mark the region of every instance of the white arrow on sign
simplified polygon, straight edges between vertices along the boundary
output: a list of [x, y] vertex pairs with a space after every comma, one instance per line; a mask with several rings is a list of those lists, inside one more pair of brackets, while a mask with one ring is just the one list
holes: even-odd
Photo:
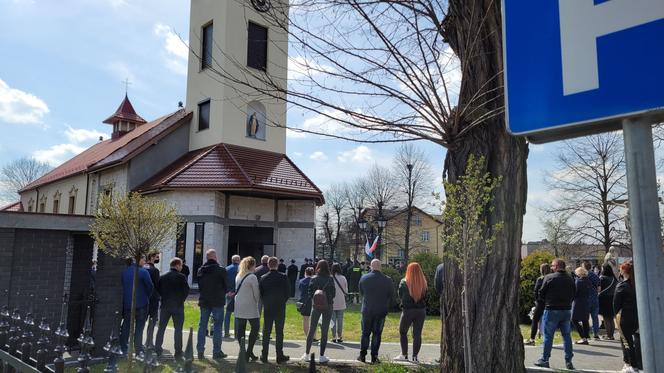
[[[611, 0], [597, 5], [591, 0], [559, 0], [560, 27], [563, 81], [563, 94], [568, 95], [583, 92], [599, 88], [599, 81], [597, 49], [596, 38], [634, 27], [664, 18], [664, 0]], [[652, 48], [661, 48], [661, 44]]]

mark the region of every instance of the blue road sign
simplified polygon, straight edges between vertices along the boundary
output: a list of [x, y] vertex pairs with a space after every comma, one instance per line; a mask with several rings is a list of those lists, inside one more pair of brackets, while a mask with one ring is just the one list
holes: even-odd
[[664, 0], [503, 0], [503, 24], [506, 100], [506, 116], [509, 132], [518, 135], [525, 135], [535, 142], [543, 142], [620, 128], [621, 119], [642, 115], [657, 117], [664, 112]]

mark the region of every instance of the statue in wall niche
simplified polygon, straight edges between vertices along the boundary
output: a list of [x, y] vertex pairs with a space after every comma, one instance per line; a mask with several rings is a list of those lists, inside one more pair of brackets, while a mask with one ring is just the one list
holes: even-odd
[[255, 111], [250, 117], [250, 121], [249, 136], [253, 137], [257, 137], [256, 136], [258, 129], [259, 123], [258, 125], [257, 115]]

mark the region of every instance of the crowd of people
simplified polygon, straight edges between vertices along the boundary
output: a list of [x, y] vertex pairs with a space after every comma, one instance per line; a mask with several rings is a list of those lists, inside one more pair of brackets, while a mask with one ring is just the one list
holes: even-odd
[[[254, 257], [233, 256], [228, 266], [220, 265], [215, 249], [208, 249], [205, 255], [206, 260], [195, 274], [199, 291], [198, 304], [200, 311], [196, 348], [199, 359], [205, 359], [207, 336], [212, 335], [212, 359], [223, 359], [227, 356], [222, 350], [222, 339], [230, 337], [230, 316], [234, 314], [234, 336], [239, 343], [246, 345], [246, 360], [268, 362], [271, 336], [274, 328], [276, 360], [280, 364], [290, 360], [283, 350], [286, 303], [297, 294], [296, 307], [302, 318], [306, 344], [301, 359], [308, 361], [314, 342], [319, 342], [318, 362], [324, 364], [330, 360], [325, 355], [330, 328], [333, 343], [343, 343], [343, 328], [344, 312], [354, 292], [361, 297], [361, 335], [359, 361], [377, 363], [383, 330], [390, 305], [398, 297], [403, 308], [399, 325], [401, 353], [396, 359], [409, 360], [408, 330], [412, 329], [413, 340], [410, 360], [417, 363], [426, 313], [427, 280], [419, 263], [410, 263], [404, 270], [405, 274], [396, 293], [391, 279], [381, 272], [382, 262], [374, 258], [365, 269], [364, 263], [348, 261], [344, 264], [322, 260], [306, 259], [299, 269], [291, 259], [291, 266], [286, 266], [283, 259], [263, 255], [258, 266]], [[144, 329], [147, 321], [146, 343], [154, 344], [155, 353], [161, 357], [165, 330], [169, 321], [173, 320], [174, 336], [174, 358], [182, 358], [182, 331], [184, 320], [184, 303], [189, 293], [188, 279], [189, 269], [179, 257], [170, 260], [170, 271], [160, 276], [155, 264], [159, 263], [159, 254], [151, 254], [136, 263], [130, 261], [122, 275], [123, 293], [123, 320], [121, 332], [121, 349], [127, 354], [134, 273], [138, 273], [135, 303], [135, 351], [142, 354]], [[254, 347], [258, 341], [261, 316], [263, 320], [260, 357], [254, 354]], [[436, 290], [442, 292], [442, 265], [436, 273]], [[153, 334], [155, 326], [158, 330], [153, 342]], [[320, 324], [320, 338], [315, 337]]]
[[[603, 339], [599, 336], [600, 324], [598, 314], [602, 317], [606, 332], [604, 339], [614, 340], [616, 326], [618, 326], [623, 349], [624, 365], [623, 372], [631, 372], [642, 368], [640, 352], [638, 345], [638, 324], [636, 295], [634, 281], [634, 266], [632, 261], [624, 262], [619, 268], [614, 260], [608, 253], [599, 276], [588, 261], [569, 273], [566, 268], [566, 263], [561, 259], [554, 259], [551, 264], [543, 263], [540, 267], [541, 276], [536, 280], [535, 291], [536, 306], [533, 312], [530, 338], [523, 342], [532, 345], [538, 330], [543, 331], [544, 343], [542, 356], [534, 365], [548, 368], [555, 331], [560, 329], [564, 344], [564, 356], [567, 369], [574, 369], [572, 361], [573, 355], [573, 344], [571, 336], [572, 327], [576, 328], [580, 338], [575, 344], [588, 345], [591, 331], [595, 340]], [[588, 321], [592, 320], [592, 329]]]

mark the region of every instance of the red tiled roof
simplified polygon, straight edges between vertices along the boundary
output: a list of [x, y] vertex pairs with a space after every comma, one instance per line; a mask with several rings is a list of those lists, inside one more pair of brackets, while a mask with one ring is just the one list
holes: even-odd
[[19, 201], [2, 207], [0, 207], [0, 211], [4, 211], [21, 212], [23, 211], [23, 207], [22, 202]]
[[185, 189], [204, 189], [248, 191], [297, 196], [316, 199], [318, 203], [324, 203], [322, 193], [286, 155], [282, 154], [222, 143], [209, 147], [193, 151], [188, 153], [136, 189], [141, 192], [152, 192], [162, 190]]
[[102, 122], [109, 124], [113, 124], [121, 120], [136, 123], [146, 123], [146, 120], [145, 120], [137, 114], [133, 106], [129, 100], [126, 94], [124, 99], [114, 114]]
[[[104, 159], [131, 142], [136, 138], [141, 143], [148, 141], [161, 132], [149, 131], [165, 122], [170, 118], [174, 116], [183, 116], [184, 110], [178, 110], [178, 111], [161, 117], [153, 121], [137, 127], [133, 130], [120, 137], [103, 141], [92, 146], [54, 169], [45, 175], [34, 181], [19, 191], [21, 192], [33, 189], [40, 186], [87, 171], [92, 166]], [[140, 136], [145, 134], [145, 137]]]

